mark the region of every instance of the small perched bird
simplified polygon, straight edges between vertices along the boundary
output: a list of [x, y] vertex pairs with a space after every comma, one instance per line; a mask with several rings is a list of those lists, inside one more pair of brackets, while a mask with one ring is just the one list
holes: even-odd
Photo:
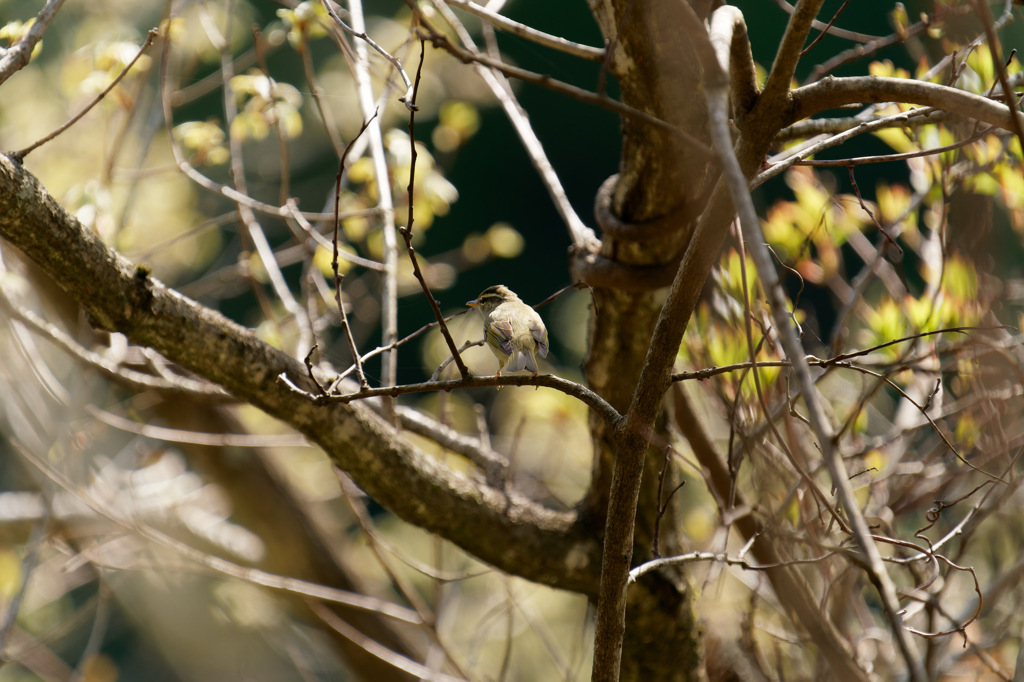
[[503, 370], [509, 372], [527, 370], [536, 375], [538, 371], [536, 356], [546, 357], [549, 349], [547, 331], [539, 314], [531, 307], [527, 305], [513, 292], [502, 284], [486, 288], [475, 300], [467, 301], [467, 306], [478, 308], [484, 319], [484, 333], [486, 343], [499, 362], [498, 377]]

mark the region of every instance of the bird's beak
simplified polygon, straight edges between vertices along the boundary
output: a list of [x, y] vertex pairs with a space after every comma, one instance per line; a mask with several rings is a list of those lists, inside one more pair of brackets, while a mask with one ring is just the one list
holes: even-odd
[[466, 302], [466, 306], [475, 308], [480, 306], [476, 300], [471, 300]]

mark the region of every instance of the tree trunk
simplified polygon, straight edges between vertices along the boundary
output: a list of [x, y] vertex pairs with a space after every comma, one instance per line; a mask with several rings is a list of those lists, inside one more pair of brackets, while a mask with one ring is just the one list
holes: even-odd
[[[596, 208], [602, 241], [599, 252], [575, 255], [574, 273], [592, 285], [594, 297], [588, 353], [584, 368], [589, 385], [624, 414], [636, 387], [667, 287], [676, 271], [699, 212], [708, 170], [706, 163], [678, 134], [624, 118], [623, 145], [619, 176], [602, 186]], [[681, 8], [673, 2], [631, 2], [627, 0], [603, 0], [590, 2], [611, 54], [607, 67], [618, 80], [624, 103], [661, 119], [698, 138], [706, 131], [706, 109], [703, 99], [692, 94], [700, 91], [700, 73], [693, 53], [673, 16]], [[630, 588], [622, 665], [622, 680], [684, 680], [702, 677], [700, 634], [692, 610], [692, 593], [683, 578], [660, 575]], [[615, 454], [611, 429], [596, 416], [590, 417], [594, 448], [594, 473], [587, 501], [595, 523], [603, 523]], [[657, 474], [665, 455], [663, 447], [649, 449], [636, 522], [634, 563], [650, 558], [657, 507]]]

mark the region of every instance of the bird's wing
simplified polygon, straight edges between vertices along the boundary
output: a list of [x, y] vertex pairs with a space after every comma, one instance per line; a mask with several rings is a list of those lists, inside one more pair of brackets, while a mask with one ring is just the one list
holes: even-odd
[[534, 321], [536, 322], [531, 322], [530, 327], [531, 334], [538, 345], [538, 354], [543, 358], [547, 357], [549, 346], [548, 337], [546, 329], [541, 321]]
[[486, 330], [487, 341], [496, 347], [500, 348], [505, 355], [511, 355], [513, 350], [512, 341], [513, 332], [511, 322], [505, 319], [492, 319]]

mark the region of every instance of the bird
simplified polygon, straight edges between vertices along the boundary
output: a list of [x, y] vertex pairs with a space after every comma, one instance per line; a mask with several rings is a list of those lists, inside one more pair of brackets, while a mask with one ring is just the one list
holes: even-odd
[[485, 342], [499, 362], [498, 377], [503, 371], [510, 372], [529, 370], [535, 377], [538, 373], [537, 356], [547, 358], [549, 346], [547, 331], [540, 315], [507, 287], [499, 284], [484, 289], [474, 300], [468, 301], [466, 305], [478, 309], [483, 317]]

